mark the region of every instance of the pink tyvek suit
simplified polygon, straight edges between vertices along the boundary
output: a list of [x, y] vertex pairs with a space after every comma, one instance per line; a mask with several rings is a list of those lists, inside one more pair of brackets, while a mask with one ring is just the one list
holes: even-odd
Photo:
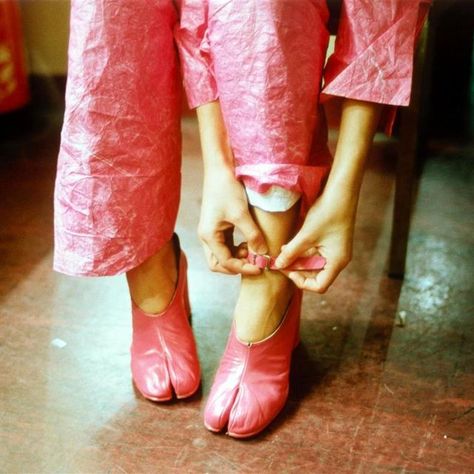
[[54, 270], [73, 275], [113, 275], [133, 268], [158, 250], [172, 236], [179, 204], [181, 151], [179, 70], [173, 36], [177, 13], [171, 0], [72, 0], [66, 109], [61, 140], [55, 191], [55, 237]]
[[[158, 250], [170, 237], [174, 227], [179, 198], [180, 170], [179, 102], [176, 65], [171, 33], [174, 26], [181, 55], [189, 103], [194, 107], [219, 98], [235, 156], [237, 174], [249, 188], [262, 192], [273, 184], [302, 193], [306, 204], [310, 204], [319, 191], [330, 165], [325, 122], [319, 108], [320, 92], [328, 35], [325, 25], [328, 14], [324, 0], [181, 0], [180, 5], [181, 23], [175, 26], [176, 16], [171, 0], [113, 0], [102, 2], [91, 0], [72, 0], [70, 55], [66, 108], [55, 193], [55, 270], [77, 275], [109, 275], [129, 270]], [[335, 53], [326, 67], [326, 83], [322, 94], [343, 96], [395, 105], [406, 105], [409, 101], [415, 35], [425, 11], [420, 0], [345, 0]]]
[[[278, 185], [302, 194], [309, 205], [318, 193], [329, 168], [331, 157], [327, 148], [327, 131], [319, 105], [323, 68], [328, 41], [328, 33], [325, 26], [328, 16], [326, 1], [320, 0], [182, 0], [180, 4], [180, 25], [176, 35], [181, 54], [186, 89], [190, 106], [195, 107], [219, 98], [234, 154], [237, 175], [249, 189], [264, 193], [271, 185]], [[335, 52], [326, 66], [323, 98], [333, 95], [392, 105], [409, 105], [415, 37], [422, 24], [430, 0], [344, 0]]]

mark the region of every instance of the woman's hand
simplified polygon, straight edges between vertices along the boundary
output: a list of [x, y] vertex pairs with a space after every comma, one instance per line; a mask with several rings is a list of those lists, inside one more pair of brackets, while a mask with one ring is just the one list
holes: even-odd
[[[231, 274], [260, 274], [260, 269], [246, 261], [247, 253], [247, 245], [256, 253], [266, 253], [267, 248], [263, 234], [254, 221], [249, 211], [246, 193], [241, 183], [235, 178], [233, 156], [222, 114], [219, 101], [213, 101], [197, 108], [204, 168], [203, 198], [198, 233], [203, 245], [205, 253], [210, 269], [214, 271]], [[236, 247], [234, 246], [233, 235], [235, 227], [240, 230], [247, 242]]]
[[[328, 189], [328, 194], [323, 194], [310, 209], [302, 227], [290, 242], [283, 247], [276, 263], [282, 270], [299, 288], [320, 293], [325, 293], [341, 271], [351, 261], [355, 214], [357, 201], [349, 196], [345, 203], [333, 198]], [[299, 257], [311, 256], [320, 253], [326, 260], [326, 265], [322, 271], [283, 271], [288, 266]]]
[[[202, 205], [198, 233], [202, 243], [209, 266], [212, 271], [233, 274], [241, 273], [253, 276], [262, 272], [258, 267], [247, 262], [247, 246], [257, 253], [266, 253], [267, 249], [266, 243], [262, 233], [254, 221], [249, 211], [246, 193], [243, 186], [235, 177], [232, 170], [226, 167], [214, 164], [213, 166], [206, 169], [204, 180]], [[242, 244], [237, 247], [234, 246], [233, 235], [235, 228], [238, 228], [246, 240], [246, 244]]]
[[300, 288], [321, 293], [324, 293], [351, 259], [355, 219], [359, 194], [363, 176], [364, 167], [372, 142], [382, 107], [378, 104], [350, 99], [344, 99], [342, 109], [340, 131], [334, 161], [324, 192], [310, 209], [300, 230], [292, 240], [284, 247], [276, 263], [282, 270], [298, 257], [310, 256], [318, 253], [327, 259], [323, 270], [317, 273], [302, 271], [284, 272]]

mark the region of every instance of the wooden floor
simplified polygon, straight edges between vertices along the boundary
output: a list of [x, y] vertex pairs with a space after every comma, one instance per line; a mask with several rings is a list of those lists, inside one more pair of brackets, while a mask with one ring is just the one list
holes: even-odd
[[224, 435], [212, 435], [202, 426], [202, 409], [229, 330], [239, 279], [209, 273], [195, 234], [200, 202], [201, 170], [196, 123], [190, 118], [184, 119], [184, 184], [178, 232], [190, 263], [189, 275], [193, 321], [203, 371], [202, 390], [192, 400], [161, 404], [149, 403], [134, 391], [129, 371], [130, 305], [124, 277], [79, 279], [58, 274], [51, 271], [53, 243], [52, 200], [60, 120], [56, 119], [0, 141], [0, 473], [284, 473], [468, 473], [474, 471], [474, 309], [473, 292], [474, 225], [473, 158], [466, 149], [441, 149], [428, 159], [420, 185], [409, 244], [406, 279], [403, 283], [386, 277], [393, 189], [393, 162], [384, 156], [389, 144], [378, 143], [364, 183], [357, 228], [353, 261], [326, 296], [306, 295], [302, 323], [302, 344], [295, 353], [290, 397], [285, 409], [263, 434], [249, 441], [236, 441]]

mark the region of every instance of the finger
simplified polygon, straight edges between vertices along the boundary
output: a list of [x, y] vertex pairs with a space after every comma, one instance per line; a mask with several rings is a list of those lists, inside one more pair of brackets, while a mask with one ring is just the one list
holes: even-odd
[[215, 240], [210, 240], [207, 244], [210, 250], [215, 256], [217, 259], [219, 267], [221, 267], [227, 271], [223, 273], [226, 273], [252, 275], [260, 274], [260, 269], [256, 266], [249, 263], [246, 260], [232, 257], [230, 250], [226, 245]]
[[343, 266], [339, 265], [334, 266], [332, 265], [327, 265], [321, 272], [317, 274], [314, 280], [314, 284], [312, 286], [316, 292], [321, 293], [325, 293], [329, 288], [335, 280], [343, 268]]
[[324, 269], [314, 275], [309, 275], [305, 272], [291, 272], [287, 275], [299, 288], [318, 293], [325, 293], [329, 288], [342, 270], [343, 266], [339, 265], [332, 265], [327, 263]]
[[315, 292], [319, 292], [319, 287], [318, 289], [317, 283], [314, 276], [309, 276], [305, 275], [300, 272], [290, 272], [288, 276], [295, 284], [299, 289]]
[[313, 272], [289, 271], [291, 272], [284, 272], [290, 280], [292, 280], [295, 285], [299, 288], [305, 290], [316, 291], [315, 287], [315, 277], [317, 273]]
[[[315, 255], [319, 255], [320, 253], [317, 247], [313, 246], [311, 246], [305, 251], [301, 254], [297, 256], [300, 258], [311, 257]], [[283, 252], [286, 246], [286, 244], [281, 247], [281, 252]]]
[[283, 269], [290, 265], [292, 262], [314, 247], [310, 240], [300, 231], [292, 240], [282, 247], [282, 250], [280, 254], [277, 258], [275, 264], [277, 268]]
[[209, 266], [212, 272], [216, 272], [225, 274], [230, 275], [235, 275], [235, 273], [230, 271], [221, 265], [219, 263], [215, 257], [214, 258], [212, 264], [210, 265]]
[[259, 228], [255, 223], [252, 218], [249, 212], [245, 212], [241, 217], [235, 224], [244, 236], [248, 244], [248, 247], [253, 251], [258, 254], [265, 254], [269, 251], [263, 234]]
[[220, 266], [227, 270], [227, 273], [247, 275], [259, 275], [262, 271], [260, 268], [250, 263], [245, 259], [234, 258], [232, 257], [226, 261], [218, 264]]
[[299, 257], [307, 258], [305, 257], [311, 257], [315, 255], [319, 255], [320, 253], [318, 250], [318, 248], [314, 246], [312, 246], [309, 248], [301, 254], [300, 253]]
[[208, 266], [211, 271], [216, 272], [228, 274], [233, 274], [233, 273], [221, 266], [215, 256], [207, 246], [206, 244], [203, 244], [203, 247]]
[[285, 272], [285, 273], [289, 279], [293, 281], [293, 282], [298, 288], [303, 289], [304, 281], [305, 283], [305, 277], [299, 272]]
[[285, 269], [279, 271], [282, 273], [286, 276], [291, 279], [290, 274], [294, 273], [300, 275], [301, 275], [305, 278], [312, 278], [314, 279], [319, 271], [320, 270], [309, 270], [311, 271], [305, 270], [306, 271], [298, 270], [299, 271], [293, 270], [283, 270]]

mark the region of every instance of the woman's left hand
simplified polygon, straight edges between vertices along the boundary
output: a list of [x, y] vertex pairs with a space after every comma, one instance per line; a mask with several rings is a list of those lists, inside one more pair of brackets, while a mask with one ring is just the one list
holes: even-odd
[[[235, 274], [258, 275], [262, 271], [256, 266], [247, 262], [247, 246], [255, 252], [260, 253], [266, 253], [267, 247], [264, 236], [252, 217], [249, 210], [246, 194], [243, 185], [235, 178], [233, 169], [214, 163], [205, 170], [201, 212], [198, 232], [208, 262], [209, 268], [213, 271], [229, 274]], [[233, 236], [235, 228], [239, 229], [246, 240], [246, 246], [234, 247]]]
[[[380, 104], [345, 98], [342, 105], [341, 124], [334, 161], [323, 193], [311, 207], [299, 232], [282, 250], [276, 262], [277, 266], [300, 288], [320, 293], [325, 293], [339, 274], [351, 260], [355, 219], [359, 194], [364, 170], [364, 164], [368, 155], [381, 111]], [[296, 258], [313, 255], [319, 253], [327, 260], [324, 269], [319, 272], [293, 271], [284, 271]]]
[[[330, 195], [330, 191], [326, 190], [309, 210], [302, 227], [289, 243], [282, 247], [282, 251], [278, 257], [276, 264], [299, 288], [319, 293], [325, 293], [338, 275], [347, 265], [351, 261], [355, 214], [357, 204], [356, 199], [350, 196], [345, 199], [337, 199]], [[308, 257], [319, 253], [327, 260], [324, 269], [319, 271], [285, 271], [284, 269], [299, 257]]]

